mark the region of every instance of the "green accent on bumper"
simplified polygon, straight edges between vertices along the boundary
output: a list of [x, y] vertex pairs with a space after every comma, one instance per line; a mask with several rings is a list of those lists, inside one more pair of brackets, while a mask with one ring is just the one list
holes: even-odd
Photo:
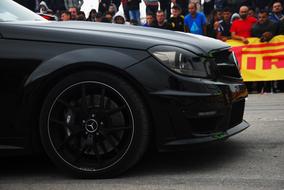
[[224, 138], [226, 135], [224, 132], [220, 132], [215, 134], [214, 133], [213, 138], [220, 139]]

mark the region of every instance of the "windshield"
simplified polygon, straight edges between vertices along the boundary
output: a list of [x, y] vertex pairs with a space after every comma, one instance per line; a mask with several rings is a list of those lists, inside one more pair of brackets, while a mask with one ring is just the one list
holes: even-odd
[[0, 0], [0, 22], [4, 22], [21, 21], [44, 21], [45, 19], [38, 15], [34, 13], [28, 9], [18, 4], [11, 0]]

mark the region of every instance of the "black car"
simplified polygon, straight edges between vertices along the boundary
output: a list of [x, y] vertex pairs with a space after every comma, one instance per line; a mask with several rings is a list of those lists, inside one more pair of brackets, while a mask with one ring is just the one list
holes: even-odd
[[0, 145], [1, 155], [36, 154], [44, 150], [54, 163], [70, 174], [81, 177], [103, 178], [118, 175], [137, 163], [149, 146], [165, 151], [185, 147], [192, 144], [223, 140], [245, 129], [249, 126], [243, 119], [247, 90], [240, 75], [236, 59], [227, 44], [210, 38], [194, 35], [157, 29], [152, 29], [135, 26], [126, 26], [111, 24], [99, 24], [88, 22], [54, 22], [48, 21], [24, 8], [10, 0], [0, 0], [0, 99], [1, 119]]

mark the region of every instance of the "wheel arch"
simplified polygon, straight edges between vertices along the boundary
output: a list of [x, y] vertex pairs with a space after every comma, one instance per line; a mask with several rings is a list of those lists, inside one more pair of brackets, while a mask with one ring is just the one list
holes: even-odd
[[79, 64], [77, 63], [83, 64], [82, 63], [86, 64], [90, 63], [99, 67], [112, 67], [120, 69], [124, 69], [132, 65], [137, 63], [146, 58], [150, 56], [147, 52], [139, 50], [125, 49], [112, 48], [100, 47], [95, 47], [91, 48], [84, 48], [72, 50], [66, 52], [58, 55], [49, 59], [43, 61], [29, 76], [25, 82], [24, 86], [27, 86], [37, 80], [43, 78], [48, 77], [54, 73], [60, 70], [70, 67], [70, 66], [75, 67]]

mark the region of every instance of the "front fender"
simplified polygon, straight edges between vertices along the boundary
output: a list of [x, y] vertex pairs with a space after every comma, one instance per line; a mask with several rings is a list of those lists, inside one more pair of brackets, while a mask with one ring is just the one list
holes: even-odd
[[115, 67], [120, 69], [124, 69], [150, 56], [146, 51], [126, 49], [110, 48], [85, 48], [83, 49], [78, 49], [63, 53], [41, 63], [31, 74], [25, 82], [25, 86], [26, 86], [35, 81], [43, 77], [47, 76], [60, 69], [81, 62], [90, 63], [94, 62], [103, 65]]

